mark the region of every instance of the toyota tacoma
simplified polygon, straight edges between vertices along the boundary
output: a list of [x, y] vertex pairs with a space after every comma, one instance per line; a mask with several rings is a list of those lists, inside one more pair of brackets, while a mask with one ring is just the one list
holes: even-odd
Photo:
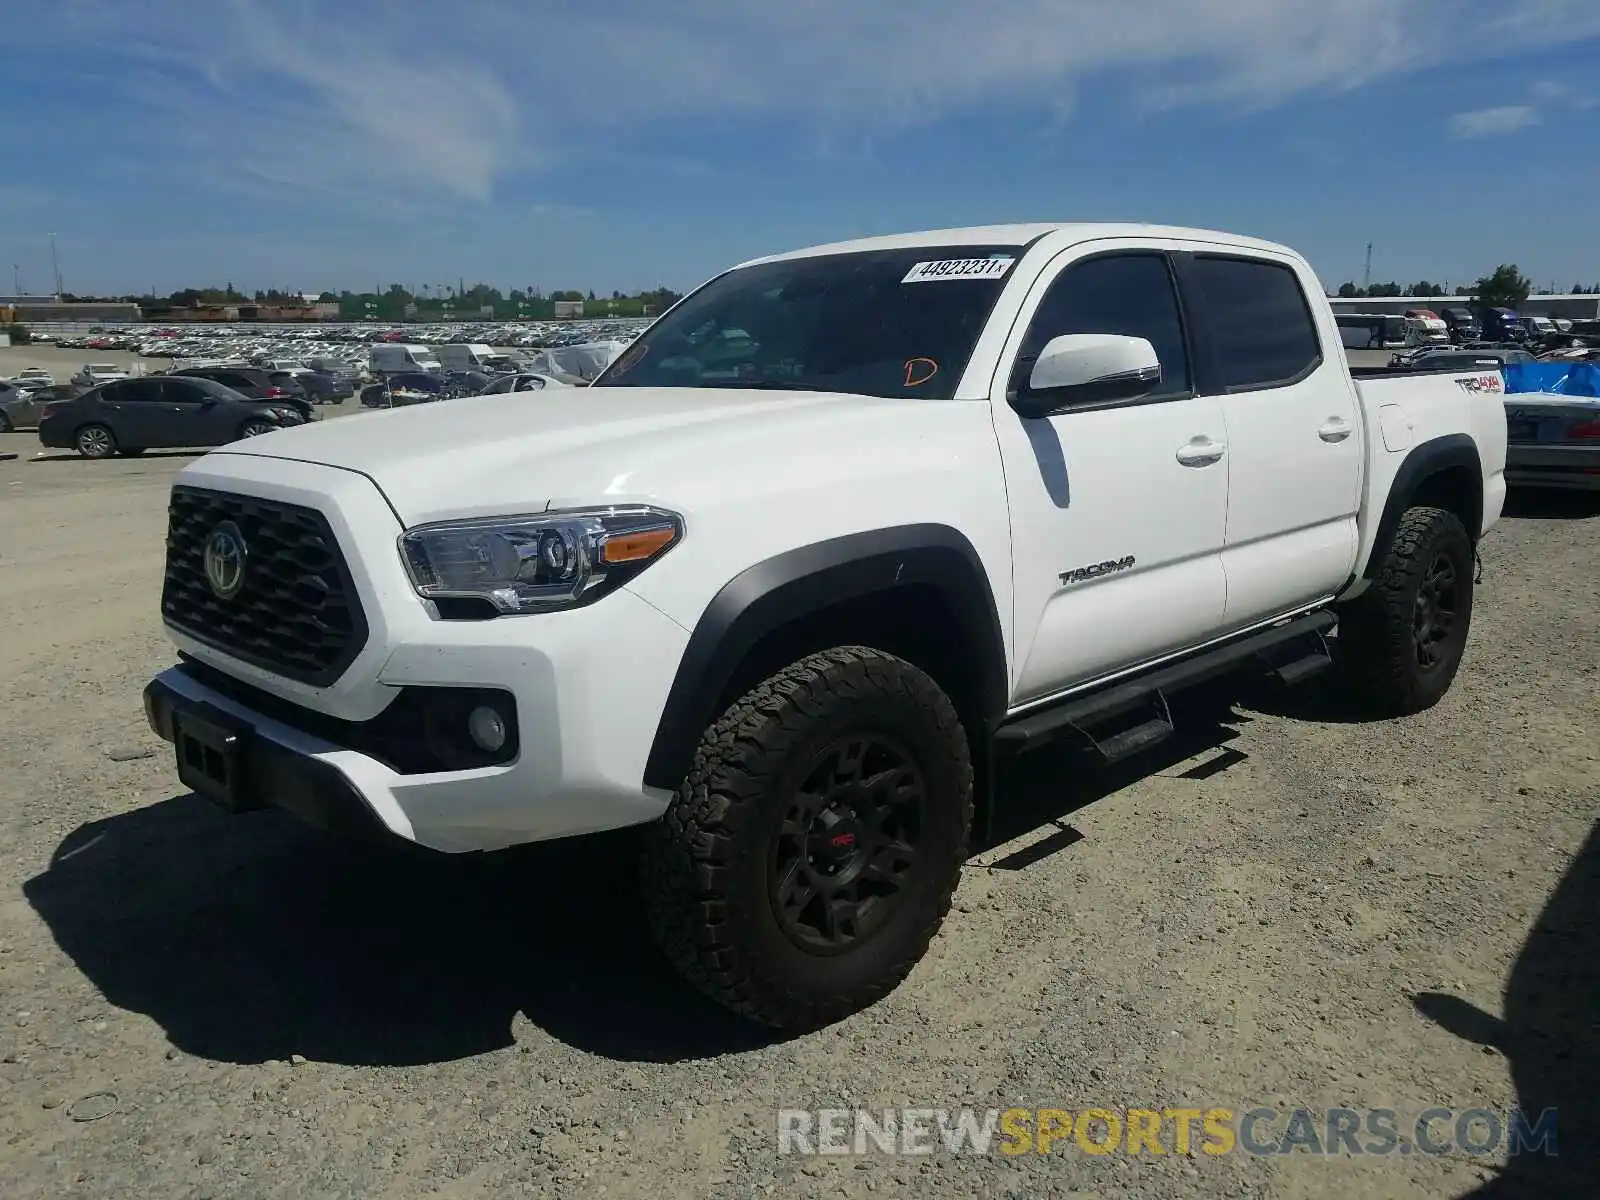
[[1454, 679], [1468, 636], [1478, 541], [1502, 512], [1507, 429], [1498, 374], [1350, 371], [1334, 316], [1307, 261], [1286, 247], [1222, 233], [1140, 225], [1065, 223], [957, 229], [832, 244], [759, 259], [719, 274], [670, 308], [587, 387], [424, 406], [274, 432], [211, 452], [182, 470], [171, 492], [162, 613], [180, 661], [147, 685], [145, 707], [187, 787], [237, 811], [276, 806], [330, 831], [396, 837], [442, 852], [469, 852], [638, 825], [644, 917], [665, 954], [701, 990], [743, 1015], [790, 1030], [819, 1026], [876, 1001], [911, 971], [945, 917], [970, 843], [994, 821], [998, 762], [1065, 738], [1105, 762], [1133, 756], [1174, 732], [1169, 696], [1209, 676], [1255, 670], [1292, 683], [1334, 665], [1372, 713], [1403, 717], [1436, 703]]

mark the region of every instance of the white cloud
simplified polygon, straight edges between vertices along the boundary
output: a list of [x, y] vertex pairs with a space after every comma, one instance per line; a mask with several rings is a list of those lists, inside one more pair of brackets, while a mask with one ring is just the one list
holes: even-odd
[[711, 146], [729, 122], [758, 121], [803, 132], [814, 141], [889, 133], [981, 106], [1006, 105], [1036, 124], [1060, 120], [1080, 94], [1108, 92], [1141, 112], [1197, 103], [1256, 109], [1308, 94], [1345, 91], [1431, 67], [1465, 64], [1600, 34], [1600, 5], [1588, 0], [1327, 0], [991, 0], [983, 6], [968, 0], [743, 0], [458, 0], [444, 7], [391, 0], [241, 0], [200, 6], [188, 0], [59, 0], [40, 24], [126, 53], [130, 44], [158, 57], [162, 73], [142, 91], [163, 90], [178, 133], [207, 155], [224, 156], [259, 177], [295, 188], [390, 190], [480, 200], [508, 175], [593, 144], [612, 152], [624, 141], [650, 146], [650, 130], [670, 127], [677, 145], [702, 132]]
[[1535, 108], [1529, 105], [1508, 105], [1458, 113], [1450, 118], [1450, 129], [1453, 136], [1459, 139], [1470, 139], [1513, 134], [1539, 123], [1540, 117]]

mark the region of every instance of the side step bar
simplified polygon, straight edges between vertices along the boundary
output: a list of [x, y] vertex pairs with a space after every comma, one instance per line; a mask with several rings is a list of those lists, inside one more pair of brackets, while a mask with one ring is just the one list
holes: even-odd
[[996, 748], [1006, 755], [1018, 754], [1072, 736], [1107, 764], [1129, 757], [1170, 737], [1175, 730], [1166, 696], [1253, 663], [1283, 685], [1295, 684], [1332, 666], [1325, 635], [1337, 623], [1334, 613], [1321, 610], [1147, 673], [1024, 716], [1002, 725], [995, 733]]

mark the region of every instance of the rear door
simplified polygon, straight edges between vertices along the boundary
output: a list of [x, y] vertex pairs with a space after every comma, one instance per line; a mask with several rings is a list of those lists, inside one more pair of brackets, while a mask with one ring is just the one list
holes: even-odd
[[[1207, 639], [1222, 630], [1226, 591], [1222, 566], [1228, 495], [1227, 435], [1219, 397], [1196, 395], [1187, 337], [1168, 257], [1158, 247], [1109, 240], [1064, 250], [1032, 287], [1008, 342], [990, 395], [1012, 518], [1016, 648], [1012, 703], [1019, 706]], [[1050, 339], [1068, 333], [1117, 333], [1145, 338], [1156, 348], [1164, 379], [1150, 395], [1128, 402], [1092, 402], [1047, 418], [1023, 418], [1008, 404], [1008, 392]]]
[[125, 449], [171, 445], [162, 439], [165, 426], [160, 382], [152, 378], [117, 381], [105, 386], [98, 394], [98, 406], [105, 424], [111, 429], [119, 447]]
[[1356, 559], [1363, 442], [1355, 391], [1331, 321], [1322, 331], [1308, 296], [1322, 294], [1307, 269], [1293, 260], [1263, 252], [1189, 253], [1179, 259], [1179, 278], [1195, 332], [1201, 389], [1218, 397], [1225, 417], [1229, 447], [1227, 525], [1222, 561], [1227, 581], [1226, 622], [1235, 629], [1335, 594], [1345, 583]]

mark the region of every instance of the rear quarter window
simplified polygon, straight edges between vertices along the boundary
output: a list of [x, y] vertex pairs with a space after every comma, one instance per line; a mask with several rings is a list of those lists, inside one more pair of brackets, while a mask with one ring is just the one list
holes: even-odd
[[1295, 271], [1284, 264], [1249, 258], [1197, 256], [1192, 269], [1197, 304], [1215, 356], [1220, 385], [1228, 392], [1266, 389], [1290, 385], [1305, 378], [1322, 363], [1321, 346], [1311, 309]]

